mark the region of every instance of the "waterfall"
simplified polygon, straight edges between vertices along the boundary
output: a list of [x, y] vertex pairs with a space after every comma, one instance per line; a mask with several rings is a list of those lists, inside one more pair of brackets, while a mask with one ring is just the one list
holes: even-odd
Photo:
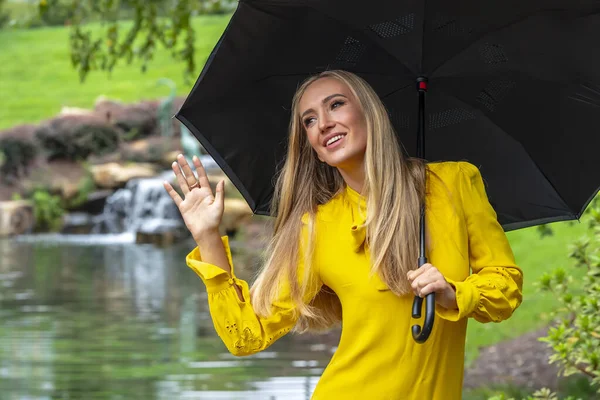
[[107, 200], [102, 214], [95, 218], [92, 233], [114, 233], [133, 232], [158, 233], [185, 227], [178, 209], [163, 187], [163, 177], [152, 178], [135, 179], [128, 182], [125, 187], [116, 191]]

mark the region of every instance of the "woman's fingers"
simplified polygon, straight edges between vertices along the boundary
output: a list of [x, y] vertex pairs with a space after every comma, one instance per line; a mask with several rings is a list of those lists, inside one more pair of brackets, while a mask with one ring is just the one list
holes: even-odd
[[222, 207], [224, 207], [224, 185], [225, 181], [221, 180], [217, 185], [216, 187], [215, 202]]
[[185, 197], [189, 192], [189, 186], [186, 180], [181, 171], [179, 164], [175, 161], [172, 164], [172, 168], [176, 176], [179, 185]]
[[198, 176], [198, 180], [201, 187], [206, 187], [210, 189], [210, 186], [208, 178], [205, 170], [203, 166], [198, 157], [194, 155], [193, 158], [193, 162]]
[[412, 279], [409, 278], [413, 292], [417, 295], [422, 297], [423, 289], [429, 285], [438, 282], [445, 282], [445, 278], [443, 276], [435, 267], [432, 266], [423, 271], [417, 276]]
[[165, 181], [164, 180], [163, 185], [167, 192], [173, 200], [178, 208], [180, 208], [179, 207], [183, 200], [182, 199], [169, 182]]
[[445, 283], [442, 281], [437, 280], [435, 281], [430, 283], [425, 286], [421, 289], [419, 291], [418, 296], [421, 297], [425, 297], [429, 294], [432, 293], [437, 292], [445, 288]]
[[423, 274], [427, 273], [433, 266], [432, 264], [428, 263], [424, 264], [415, 270], [412, 270], [407, 273], [407, 278], [411, 281], [415, 280], [416, 279]]
[[180, 153], [177, 157], [177, 160], [182, 171], [183, 171], [184, 177], [188, 186], [192, 187], [197, 184], [197, 180], [193, 172], [184, 156]]

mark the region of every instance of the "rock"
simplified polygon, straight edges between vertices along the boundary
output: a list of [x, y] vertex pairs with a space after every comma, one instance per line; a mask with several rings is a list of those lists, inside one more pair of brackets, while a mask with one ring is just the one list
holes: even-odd
[[75, 197], [79, 193], [81, 181], [86, 178], [86, 170], [81, 164], [64, 160], [56, 160], [52, 162], [40, 162], [31, 172], [28, 178], [22, 182], [22, 188], [25, 193], [30, 193], [39, 188], [49, 191], [50, 193], [59, 195], [62, 199], [69, 200]]
[[[154, 136], [143, 139], [136, 140], [122, 145], [120, 151], [120, 155], [121, 159], [136, 162], [144, 162], [156, 164], [165, 169], [169, 169], [171, 164], [175, 159], [176, 155], [180, 153], [171, 150], [177, 149], [178, 143], [178, 139], [174, 138], [167, 138], [158, 136]], [[171, 154], [175, 152], [175, 156], [168, 161], [165, 154]]]
[[221, 234], [225, 234], [234, 236], [242, 225], [244, 225], [250, 221], [253, 214], [249, 206], [244, 200], [227, 198], [225, 200], [224, 213], [220, 227], [221, 231]]
[[12, 201], [0, 202], [0, 237], [16, 235], [31, 232], [35, 224], [33, 205], [30, 201], [22, 200]]
[[89, 234], [93, 228], [94, 222], [92, 215], [84, 212], [75, 212], [66, 214], [63, 218], [63, 226], [60, 233], [67, 234]]
[[93, 215], [97, 215], [103, 212], [106, 201], [113, 192], [114, 191], [106, 189], [107, 190], [99, 190], [92, 192], [88, 194], [86, 200], [82, 203], [78, 205], [73, 207], [69, 207], [69, 211], [80, 212], [85, 212]]
[[108, 188], [113, 189], [122, 187], [130, 180], [137, 178], [147, 178], [154, 177], [157, 173], [156, 167], [153, 164], [139, 163], [124, 165], [117, 163], [106, 163], [108, 164], [95, 165], [91, 167], [91, 170], [95, 184], [101, 188]]
[[139, 227], [136, 233], [136, 243], [148, 243], [163, 247], [166, 246], [171, 245], [181, 238], [188, 235], [187, 231], [184, 224], [178, 220], [162, 219], [156, 218], [146, 222]]
[[60, 111], [59, 115], [61, 116], [70, 115], [93, 115], [95, 111], [88, 109], [73, 107], [63, 106]]

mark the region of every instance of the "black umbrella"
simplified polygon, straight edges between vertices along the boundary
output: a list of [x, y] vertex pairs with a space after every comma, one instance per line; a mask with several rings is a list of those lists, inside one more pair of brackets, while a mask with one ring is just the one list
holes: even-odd
[[[242, 0], [191, 92], [176, 117], [188, 127], [224, 171], [257, 214], [268, 214], [273, 192], [273, 175], [284, 156], [292, 96], [302, 79], [327, 69], [344, 69], [358, 74], [370, 83], [385, 103], [395, 128], [409, 155], [417, 151], [417, 136], [422, 137], [427, 160], [467, 160], [477, 165], [488, 185], [487, 193], [505, 231], [561, 220], [578, 219], [600, 185], [600, 37], [600, 0], [507, 0], [469, 1], [417, 0], [396, 1], [320, 0]], [[422, 343], [430, 333], [434, 316], [433, 297], [428, 297], [425, 329], [413, 325], [414, 339]], [[412, 314], [420, 316], [421, 301], [418, 297]], [[425, 114], [425, 91], [427, 91], [427, 110]]]

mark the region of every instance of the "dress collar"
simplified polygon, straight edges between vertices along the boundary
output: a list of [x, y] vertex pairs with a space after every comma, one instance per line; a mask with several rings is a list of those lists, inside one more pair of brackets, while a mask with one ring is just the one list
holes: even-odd
[[352, 216], [352, 224], [350, 228], [354, 248], [355, 252], [360, 252], [364, 247], [366, 236], [366, 198], [348, 186], [346, 184], [345, 193], [346, 199], [351, 206]]

